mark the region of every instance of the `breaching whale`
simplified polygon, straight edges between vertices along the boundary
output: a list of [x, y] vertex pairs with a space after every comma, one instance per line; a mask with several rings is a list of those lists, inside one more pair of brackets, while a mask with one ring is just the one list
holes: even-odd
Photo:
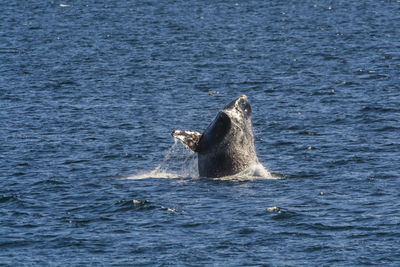
[[260, 163], [257, 157], [255, 149], [251, 117], [252, 111], [246, 95], [242, 95], [231, 102], [222, 109], [203, 133], [194, 131], [174, 130], [172, 135], [186, 145], [193, 151], [198, 153], [198, 163], [199, 175], [202, 177], [215, 178], [234, 175], [250, 169], [248, 174], [254, 176], [267, 176], [269, 174]]

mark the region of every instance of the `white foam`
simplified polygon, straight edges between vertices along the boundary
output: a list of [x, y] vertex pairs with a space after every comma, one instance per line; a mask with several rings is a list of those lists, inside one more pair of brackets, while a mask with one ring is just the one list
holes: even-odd
[[265, 169], [265, 168], [261, 163], [257, 163], [250, 166], [246, 169], [243, 171], [239, 173], [234, 175], [217, 178], [213, 178], [213, 180], [231, 180], [240, 181], [253, 180], [274, 179], [280, 179], [280, 177], [275, 176]]
[[181, 178], [181, 176], [177, 174], [173, 173], [169, 173], [165, 171], [161, 171], [156, 169], [149, 172], [147, 172], [130, 176], [125, 179], [139, 180], [142, 179], [156, 178], [161, 179], [159, 178], [168, 179], [172, 179]]

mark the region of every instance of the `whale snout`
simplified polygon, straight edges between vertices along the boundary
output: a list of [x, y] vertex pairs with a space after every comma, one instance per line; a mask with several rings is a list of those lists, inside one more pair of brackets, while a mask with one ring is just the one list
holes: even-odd
[[250, 104], [246, 95], [244, 94], [243, 94], [231, 102], [227, 105], [225, 107], [222, 111], [223, 112], [236, 124], [239, 125], [243, 125], [251, 117], [252, 111]]
[[224, 110], [236, 109], [237, 108], [242, 109], [245, 105], [249, 105], [248, 103], [248, 99], [246, 95], [244, 94], [243, 94], [236, 99], [232, 101], [224, 107]]

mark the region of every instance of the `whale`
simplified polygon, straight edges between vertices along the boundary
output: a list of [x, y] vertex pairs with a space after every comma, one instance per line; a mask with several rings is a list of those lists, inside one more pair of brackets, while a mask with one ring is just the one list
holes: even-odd
[[268, 176], [268, 172], [264, 168], [258, 159], [255, 148], [252, 121], [251, 122], [252, 111], [251, 106], [246, 95], [243, 94], [229, 103], [221, 110], [218, 113], [214, 119], [203, 132], [184, 130], [174, 130], [171, 135], [179, 140], [191, 150], [198, 154], [198, 169], [200, 177], [213, 178], [232, 176], [243, 173], [252, 176]]

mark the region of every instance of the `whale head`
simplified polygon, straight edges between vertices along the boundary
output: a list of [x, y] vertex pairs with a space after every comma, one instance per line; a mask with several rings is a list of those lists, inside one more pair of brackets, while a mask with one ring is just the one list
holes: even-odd
[[225, 146], [223, 147], [232, 146], [237, 150], [241, 149], [246, 150], [249, 146], [254, 149], [254, 139], [251, 119], [252, 111], [251, 106], [246, 95], [242, 95], [228, 104], [217, 114], [217, 115], [211, 124], [206, 129], [203, 134], [203, 136], [198, 144], [197, 152], [201, 152], [218, 147]]
[[251, 119], [252, 111], [251, 107], [246, 95], [241, 96], [227, 104], [216, 116], [203, 133], [192, 131], [174, 130], [171, 135], [180, 140], [192, 150], [198, 153], [198, 163], [200, 176], [211, 177], [220, 177], [237, 173], [258, 162], [255, 150], [253, 132]]

